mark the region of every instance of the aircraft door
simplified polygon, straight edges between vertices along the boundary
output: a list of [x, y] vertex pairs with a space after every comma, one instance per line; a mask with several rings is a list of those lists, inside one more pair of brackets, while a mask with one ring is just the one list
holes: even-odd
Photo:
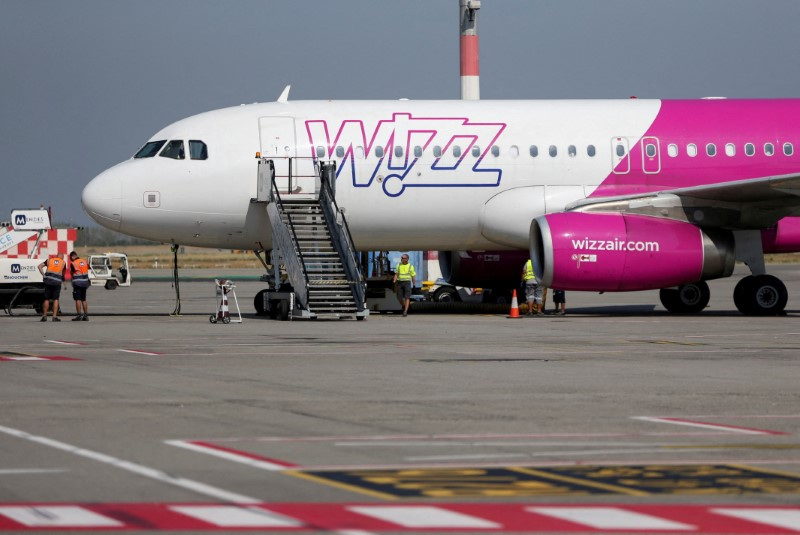
[[658, 138], [650, 136], [642, 137], [641, 143], [642, 159], [642, 167], [645, 174], [654, 174], [659, 173], [661, 168], [660, 163], [660, 148]]
[[262, 156], [273, 159], [275, 167], [275, 180], [280, 192], [285, 193], [289, 192], [290, 157], [293, 167], [291, 171], [292, 179], [291, 187], [293, 192], [298, 186], [297, 176], [298, 178], [296, 156], [295, 120], [291, 117], [266, 116], [259, 118], [260, 148]]
[[613, 173], [618, 174], [626, 174], [630, 172], [630, 168], [629, 143], [627, 137], [614, 137], [611, 141], [611, 148], [612, 160], [611, 165]]

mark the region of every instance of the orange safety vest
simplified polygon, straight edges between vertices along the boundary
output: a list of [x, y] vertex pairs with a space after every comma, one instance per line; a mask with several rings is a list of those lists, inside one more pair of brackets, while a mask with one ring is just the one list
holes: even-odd
[[46, 283], [53, 285], [62, 283], [65, 266], [63, 259], [57, 257], [48, 259], [46, 265], [46, 271], [43, 278]]
[[88, 287], [90, 283], [89, 278], [89, 266], [87, 262], [80, 258], [78, 258], [71, 262], [72, 272], [72, 281], [74, 286], [83, 287]]

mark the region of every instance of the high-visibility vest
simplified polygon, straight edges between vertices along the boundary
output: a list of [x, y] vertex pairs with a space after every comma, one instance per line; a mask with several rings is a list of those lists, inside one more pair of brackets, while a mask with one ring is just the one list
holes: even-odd
[[400, 263], [397, 267], [396, 272], [398, 281], [411, 281], [416, 275], [414, 267], [410, 263], [406, 264]]
[[51, 258], [47, 260], [46, 267], [46, 271], [43, 278], [46, 283], [50, 283], [51, 285], [60, 284], [63, 282], [63, 274], [65, 267], [63, 259], [59, 258]]
[[531, 261], [530, 259], [526, 262], [524, 270], [525, 269], [524, 279], [526, 282], [530, 280], [536, 280], [532, 264], [532, 259]]
[[71, 262], [72, 270], [72, 280], [73, 286], [82, 287], [88, 287], [90, 283], [89, 278], [89, 266], [87, 262], [81, 258], [77, 258]]

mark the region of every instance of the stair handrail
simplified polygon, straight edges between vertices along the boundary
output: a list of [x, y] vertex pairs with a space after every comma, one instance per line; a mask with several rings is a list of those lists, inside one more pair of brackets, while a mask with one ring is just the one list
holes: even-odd
[[[366, 292], [364, 278], [361, 272], [357, 261], [353, 254], [355, 250], [354, 242], [344, 213], [338, 206], [332, 186], [329, 182], [330, 178], [324, 171], [322, 165], [319, 166], [321, 185], [320, 195], [329, 201], [335, 210], [331, 223], [334, 228], [337, 224], [336, 214], [341, 214], [341, 226], [345, 232], [336, 234], [345, 238], [346, 244], [346, 249], [342, 254], [351, 274], [355, 274], [358, 280], [350, 281], [354, 288], [354, 292], [357, 306], [359, 311], [363, 310], [366, 298]], [[329, 165], [332, 165], [335, 177], [336, 162], [332, 161]], [[321, 203], [324, 207], [327, 203]]]
[[[299, 293], [302, 298], [301, 302], [307, 306], [307, 290], [309, 283], [309, 277], [305, 266], [305, 262], [300, 247], [293, 246], [290, 248], [285, 246], [281, 247], [281, 251], [286, 261], [297, 260], [301, 267], [305, 286], [303, 289], [295, 288], [295, 293]], [[275, 174], [273, 171], [271, 179], [271, 188], [272, 198], [279, 208], [278, 219], [280, 221], [280, 213], [286, 213], [287, 217], [288, 225], [291, 235], [293, 244], [299, 244], [297, 234], [290, 214], [286, 212], [275, 178]], [[262, 158], [262, 162], [267, 163], [274, 169], [274, 162], [270, 159]], [[276, 277], [276, 285], [278, 282], [278, 277]]]

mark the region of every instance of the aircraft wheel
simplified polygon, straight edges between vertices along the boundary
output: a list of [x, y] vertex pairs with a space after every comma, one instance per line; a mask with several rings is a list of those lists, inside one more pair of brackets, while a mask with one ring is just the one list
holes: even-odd
[[660, 299], [663, 305], [669, 312], [676, 313], [696, 313], [700, 312], [707, 306], [710, 299], [710, 289], [705, 281], [698, 281], [700, 282], [685, 284], [680, 286], [676, 289], [672, 288], [660, 289]]
[[284, 300], [280, 300], [279, 305], [279, 309], [278, 316], [281, 321], [288, 321], [290, 312], [289, 305], [288, 301]]
[[788, 300], [788, 292], [783, 282], [779, 279], [771, 275], [747, 276], [737, 284], [734, 291], [734, 303], [743, 314], [760, 316], [775, 315], [781, 314], [784, 310]]
[[266, 311], [264, 307], [264, 295], [266, 292], [266, 290], [261, 290], [255, 295], [254, 300], [254, 307], [257, 315], [265, 315]]

